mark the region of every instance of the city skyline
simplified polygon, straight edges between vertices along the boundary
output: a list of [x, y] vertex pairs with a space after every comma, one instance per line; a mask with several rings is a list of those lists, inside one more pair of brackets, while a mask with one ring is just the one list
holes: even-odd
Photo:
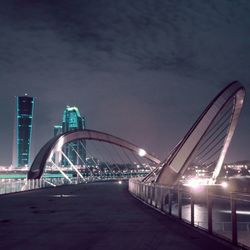
[[250, 2], [238, 1], [235, 6], [232, 1], [210, 1], [191, 1], [192, 8], [187, 3], [163, 2], [154, 5], [141, 0], [134, 3], [129, 1], [107, 6], [103, 2], [87, 4], [79, 1], [61, 1], [54, 5], [47, 1], [6, 3], [1, 3], [0, 19], [3, 35], [0, 39], [0, 82], [2, 89], [0, 96], [0, 114], [3, 118], [0, 131], [0, 165], [10, 165], [13, 138], [14, 96], [24, 93], [37, 97], [36, 114], [34, 118], [34, 152], [32, 158], [38, 151], [52, 136], [51, 129], [60, 119], [60, 110], [68, 104], [76, 106], [88, 117], [88, 127], [116, 135], [142, 146], [149, 152], [153, 152], [163, 160], [184, 135], [213, 96], [223, 87], [234, 80], [239, 80], [247, 89], [246, 103], [225, 161], [249, 160], [250, 136], [250, 102], [248, 96], [250, 85], [250, 39], [248, 34], [250, 29]]

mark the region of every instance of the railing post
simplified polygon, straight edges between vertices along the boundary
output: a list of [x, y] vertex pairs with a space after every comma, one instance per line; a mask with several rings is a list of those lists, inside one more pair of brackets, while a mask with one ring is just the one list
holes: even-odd
[[191, 204], [190, 202], [191, 210], [191, 225], [194, 226], [194, 199], [192, 191], [191, 192]]
[[161, 211], [164, 211], [164, 202], [165, 194], [163, 193], [165, 193], [162, 186], [160, 186], [161, 194], [160, 198], [160, 202], [159, 206]]
[[237, 245], [238, 240], [237, 237], [238, 239], [237, 230], [237, 222], [236, 205], [236, 200], [234, 198], [232, 192], [230, 196], [231, 210], [231, 215], [232, 231], [232, 243], [236, 245]]
[[157, 209], [157, 204], [158, 198], [159, 194], [158, 196], [158, 190], [159, 192], [158, 186], [154, 185], [154, 197], [153, 195], [154, 200], [153, 203], [154, 201], [154, 205]]
[[143, 182], [143, 194], [142, 198], [145, 202], [146, 197], [145, 199], [146, 196], [145, 195], [145, 184]]
[[149, 183], [148, 188], [148, 202], [146, 203], [150, 204], [151, 200], [151, 186]]
[[151, 186], [147, 185], [147, 199], [146, 201], [149, 205], [150, 201], [150, 187]]
[[169, 207], [168, 205], [169, 210], [168, 208], [169, 211], [168, 211], [171, 216], [172, 214], [172, 193], [170, 188], [169, 187], [168, 193], [169, 197], [168, 195], [168, 201]]
[[156, 206], [159, 210], [161, 206], [161, 190], [160, 186], [157, 186], [157, 195]]
[[178, 188], [178, 216], [180, 220], [182, 217], [182, 190], [181, 192], [179, 185]]
[[154, 199], [154, 193], [155, 191], [154, 186], [155, 185], [151, 184], [151, 198], [150, 205], [153, 205]]
[[149, 198], [150, 196], [149, 204], [152, 205], [153, 193], [152, 195], [153, 191], [152, 193], [153, 188], [152, 190], [152, 184], [150, 184], [149, 189]]
[[206, 191], [207, 197], [207, 202], [208, 218], [208, 231], [211, 235], [213, 233], [212, 222], [212, 201], [209, 193], [209, 189], [208, 186]]

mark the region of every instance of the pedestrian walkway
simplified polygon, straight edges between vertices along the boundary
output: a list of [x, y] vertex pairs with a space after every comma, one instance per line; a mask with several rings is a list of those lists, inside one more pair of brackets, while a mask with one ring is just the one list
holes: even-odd
[[22, 249], [29, 250], [51, 249], [56, 250], [70, 249], [97, 250], [141, 250], [190, 249], [194, 250], [203, 249], [216, 250], [233, 249], [233, 247], [209, 236], [204, 233], [200, 233], [193, 229], [148, 207], [129, 194], [128, 190], [127, 183], [119, 184], [116, 182], [105, 182], [101, 183], [95, 183], [75, 185], [44, 189], [1, 196], [0, 201], [0, 250]]

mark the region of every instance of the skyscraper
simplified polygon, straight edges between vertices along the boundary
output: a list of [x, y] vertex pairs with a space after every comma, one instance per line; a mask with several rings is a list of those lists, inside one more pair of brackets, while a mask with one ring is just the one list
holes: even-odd
[[32, 128], [33, 113], [34, 107], [34, 98], [26, 95], [24, 96], [20, 96], [16, 97], [16, 115], [17, 113], [16, 120], [16, 152], [15, 162], [17, 167], [28, 166], [29, 166], [30, 162], [30, 148], [31, 144]]
[[[85, 129], [85, 118], [81, 116], [79, 111], [77, 107], [73, 107], [67, 106], [65, 110], [64, 109], [62, 124], [62, 130], [63, 134], [65, 132], [77, 130], [81, 130]], [[83, 141], [77, 141], [71, 142], [67, 144], [63, 147], [63, 151], [70, 160], [74, 165], [81, 165], [84, 163], [79, 159], [78, 154], [82, 159], [84, 162], [86, 159], [86, 149], [85, 151], [86, 146], [86, 142], [82, 140]], [[69, 165], [69, 162], [63, 156], [63, 160], [62, 164], [65, 165]]]

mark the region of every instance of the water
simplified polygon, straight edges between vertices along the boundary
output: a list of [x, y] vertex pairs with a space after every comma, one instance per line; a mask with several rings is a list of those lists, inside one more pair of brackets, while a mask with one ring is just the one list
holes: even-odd
[[[212, 226], [213, 230], [213, 233], [219, 235], [228, 239], [232, 239], [232, 231], [231, 214], [231, 210], [230, 201], [225, 199], [214, 198], [213, 201], [212, 218], [213, 222]], [[250, 247], [250, 202], [244, 201], [237, 201], [236, 205], [237, 209], [236, 213], [237, 215], [237, 224], [238, 242], [242, 244]], [[205, 204], [200, 203], [194, 205], [194, 222], [195, 226], [205, 229], [208, 229], [208, 215], [207, 208]], [[182, 218], [190, 223], [191, 220], [191, 208], [190, 204], [184, 204], [182, 207]], [[176, 211], [178, 208], [176, 204], [173, 204], [173, 214], [177, 215]]]

